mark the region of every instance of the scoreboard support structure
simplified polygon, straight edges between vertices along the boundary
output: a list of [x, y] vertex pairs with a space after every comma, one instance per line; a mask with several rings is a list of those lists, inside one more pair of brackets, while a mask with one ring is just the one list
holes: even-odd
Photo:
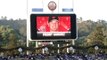
[[[39, 41], [33, 40], [31, 41], [36, 42], [35, 47], [38, 48], [38, 42], [41, 42]], [[27, 40], [26, 45], [27, 47], [31, 47], [29, 45], [30, 40]], [[75, 39], [70, 40], [72, 41], [72, 45], [75, 45]], [[68, 47], [67, 49], [67, 53], [71, 52], [70, 51]], [[43, 55], [45, 51], [43, 47], [42, 51]], [[60, 53], [59, 49], [58, 48], [57, 53]], [[72, 50], [73, 54], [75, 51], [76, 50]], [[27, 56], [29, 53], [29, 51], [27, 51]], [[58, 43], [57, 46], [58, 47], [60, 47]], [[49, 41], [52, 42], [54, 41]], [[68, 44], [67, 43], [67, 45], [68, 45]], [[44, 46], [44, 45], [43, 44], [43, 46]]]
[[[74, 18], [75, 15], [73, 15], [74, 14], [74, 0], [67, 0], [66, 2], [65, 0], [47, 0], [45, 1], [45, 0], [27, 0], [27, 8], [28, 10], [27, 10], [27, 14], [28, 14], [27, 16], [28, 16], [28, 19], [27, 19], [27, 41], [26, 41], [26, 45], [27, 47], [30, 47], [29, 44], [30, 41], [36, 42], [36, 44], [35, 44], [36, 46], [35, 46], [37, 48], [38, 47], [38, 42], [40, 42], [40, 41], [49, 41], [50, 38], [50, 41], [52, 41], [51, 38], [53, 39], [56, 38], [56, 40], [53, 40], [53, 41], [61, 41], [61, 39], [57, 40], [57, 38], [61, 37], [62, 38], [62, 42], [65, 38], [66, 40], [70, 39], [69, 40], [72, 40], [72, 45], [75, 45], [75, 39], [76, 39], [76, 35], [78, 35], [75, 32], [77, 32], [75, 27], [76, 27], [76, 21], [75, 20], [76, 18]], [[72, 32], [67, 32], [65, 34], [62, 34], [62, 31], [61, 34], [57, 34], [57, 33], [51, 33], [49, 32], [48, 36], [50, 34], [52, 34], [53, 36], [49, 36], [47, 37], [46, 33], [47, 34], [47, 32], [41, 34], [41, 32], [38, 32], [38, 30], [35, 30], [35, 28], [38, 29], [36, 28], [37, 26], [35, 26], [35, 24], [37, 24], [38, 23], [38, 25], [39, 25], [39, 23], [35, 21], [35, 19], [37, 20], [37, 19], [39, 19], [38, 17], [39, 17], [44, 14], [46, 14], [44, 16], [46, 15], [47, 16], [49, 17], [49, 15], [47, 15], [47, 14], [53, 14], [55, 16], [56, 13], [59, 18], [62, 19], [62, 17], [59, 17], [60, 15], [59, 14], [65, 14], [66, 16], [68, 16], [68, 17], [66, 17], [63, 20], [66, 18], [67, 18], [66, 21], [69, 21], [70, 20], [70, 22], [73, 22], [74, 25], [75, 25], [74, 27], [72, 27], [74, 30], [71, 30], [69, 29], [69, 31], [72, 31]], [[31, 29], [31, 26], [30, 25], [34, 25], [33, 27], [35, 27], [35, 28]], [[60, 20], [60, 23], [64, 23], [64, 21]], [[42, 49], [42, 53], [44, 53], [44, 49]], [[67, 25], [67, 23], [64, 24], [69, 27], [69, 25]], [[52, 6], [53, 8], [51, 8], [52, 3], [54, 5]], [[38, 16], [37, 14], [42, 14]], [[29, 52], [27, 51], [27, 54], [29, 54]], [[59, 47], [59, 44], [56, 46]], [[69, 52], [69, 49], [66, 50]], [[60, 52], [59, 50], [57, 52], [59, 53]], [[42, 17], [42, 18], [46, 18], [46, 17]], [[31, 23], [32, 20], [33, 24]], [[70, 38], [69, 37], [72, 37], [72, 39]], [[66, 4], [66, 5], [63, 5], [63, 4]], [[32, 18], [31, 18], [31, 15], [32, 15]], [[64, 15], [61, 15], [61, 16], [64, 16]], [[71, 16], [69, 19], [69, 16]], [[41, 37], [42, 37], [42, 40], [41, 40]], [[47, 38], [44, 40], [44, 38]], [[36, 16], [37, 18], [34, 17]], [[55, 2], [53, 3], [53, 1]], [[34, 14], [33, 16], [32, 14]], [[72, 14], [72, 16], [70, 14]], [[41, 21], [42, 19], [40, 19]], [[36, 23], [34, 23], [34, 22], [36, 22]], [[70, 26], [72, 26], [71, 24]], [[64, 30], [63, 28], [62, 30]], [[45, 35], [44, 37], [43, 35]], [[60, 37], [59, 35], [61, 35]], [[64, 35], [63, 37], [62, 35]], [[57, 37], [57, 36], [59, 36], [59, 37]], [[66, 39], [67, 37], [68, 39]], [[30, 32], [33, 31], [33, 32]], [[33, 33], [33, 34], [30, 34]], [[74, 33], [74, 34], [71, 34]], [[47, 4], [49, 4], [47, 5]], [[67, 14], [69, 14], [67, 15]], [[71, 20], [73, 20], [71, 21]], [[39, 21], [39, 22], [41, 22]], [[64, 25], [62, 24], [62, 25]], [[35, 33], [35, 32], [37, 32]], [[31, 36], [31, 35], [33, 35]], [[58, 35], [56, 36], [56, 35]], [[32, 36], [34, 36], [32, 37]], [[70, 36], [68, 37], [68, 36]], [[69, 3], [69, 4], [68, 4]], [[35, 14], [36, 14], [36, 15]], [[32, 19], [33, 18], [33, 19]], [[72, 24], [72, 23], [71, 23]], [[38, 26], [39, 27], [39, 26]], [[66, 31], [66, 30], [65, 30]], [[64, 32], [63, 33], [64, 33]], [[62, 35], [61, 35], [62, 34]], [[41, 35], [42, 35], [42, 36]], [[66, 36], [65, 36], [66, 35]], [[36, 37], [36, 38], [35, 38]], [[49, 38], [49, 39], [48, 39]]]

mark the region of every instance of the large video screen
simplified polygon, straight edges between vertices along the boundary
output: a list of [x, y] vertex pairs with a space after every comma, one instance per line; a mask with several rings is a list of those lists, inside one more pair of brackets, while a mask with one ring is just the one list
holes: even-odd
[[76, 37], [76, 18], [75, 14], [31, 14], [30, 21], [31, 19], [31, 39], [33, 40], [35, 40], [40, 39], [38, 40], [46, 39], [44, 40], [49, 39], [75, 39]]

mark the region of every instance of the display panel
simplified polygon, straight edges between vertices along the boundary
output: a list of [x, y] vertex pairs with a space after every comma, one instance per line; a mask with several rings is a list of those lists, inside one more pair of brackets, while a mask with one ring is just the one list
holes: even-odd
[[31, 17], [31, 39], [33, 40], [40, 39], [38, 40], [47, 39], [75, 39], [76, 37], [76, 15], [74, 14], [31, 14], [30, 19]]

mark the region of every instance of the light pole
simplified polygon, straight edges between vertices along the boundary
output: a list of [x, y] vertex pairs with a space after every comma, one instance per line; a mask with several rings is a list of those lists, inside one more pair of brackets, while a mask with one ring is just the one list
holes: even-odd
[[97, 53], [97, 52], [99, 48], [100, 47], [96, 46], [93, 48], [95, 49], [95, 53]]
[[21, 49], [23, 48], [20, 48], [18, 50], [20, 53], [21, 55], [23, 50]]
[[73, 54], [75, 52], [73, 47], [70, 47], [69, 50], [72, 51]]
[[48, 52], [48, 48], [46, 46], [44, 49], [47, 54]]

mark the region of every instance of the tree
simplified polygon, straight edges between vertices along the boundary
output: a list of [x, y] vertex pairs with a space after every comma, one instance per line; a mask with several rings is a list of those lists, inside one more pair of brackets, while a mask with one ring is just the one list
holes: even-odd
[[12, 48], [10, 47], [14, 48], [11, 46], [16, 46], [16, 43], [15, 43], [17, 39], [15, 38], [17, 37], [15, 31], [14, 33], [14, 29], [12, 29], [9, 25], [3, 26], [5, 25], [1, 25], [0, 28], [0, 36], [1, 34], [0, 38], [1, 46], [5, 48]]
[[105, 38], [104, 33], [104, 29], [102, 25], [97, 25], [95, 29], [91, 34], [90, 32], [90, 36], [89, 34], [86, 39], [87, 41], [87, 43], [85, 44], [90, 45], [103, 44], [104, 44], [104, 40]]
[[0, 32], [0, 47], [1, 49], [2, 41], [2, 36]]
[[15, 48], [17, 44], [16, 43], [16, 36], [14, 32], [13, 31], [10, 35], [9, 33], [9, 39], [8, 37], [9, 41], [8, 48]]

